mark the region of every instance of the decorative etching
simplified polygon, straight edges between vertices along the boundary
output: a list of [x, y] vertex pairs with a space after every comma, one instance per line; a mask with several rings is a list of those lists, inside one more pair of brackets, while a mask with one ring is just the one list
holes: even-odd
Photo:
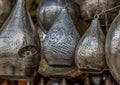
[[72, 21], [70, 16], [68, 14], [66, 10], [67, 9], [62, 9], [55, 22], [51, 28], [49, 32], [48, 32], [44, 42], [44, 51], [45, 57], [49, 65], [53, 65], [66, 66], [71, 66], [73, 62], [74, 58], [74, 51], [79, 39], [79, 35]]

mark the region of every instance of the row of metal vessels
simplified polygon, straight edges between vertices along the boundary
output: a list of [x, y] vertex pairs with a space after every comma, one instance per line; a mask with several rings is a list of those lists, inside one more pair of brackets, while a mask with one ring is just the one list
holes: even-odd
[[[26, 7], [26, 0], [17, 0], [14, 7], [12, 11], [8, 11], [11, 5], [7, 4], [3, 5], [5, 2], [7, 3], [11, 2], [8, 0], [1, 0], [2, 6], [0, 18], [2, 26], [0, 30], [0, 79], [21, 80], [32, 80], [38, 71], [42, 75], [46, 77], [52, 77], [73, 78], [85, 73], [99, 74], [105, 70], [109, 70], [117, 82], [120, 83], [120, 25], [120, 14], [118, 13], [120, 5], [120, 0], [79, 0], [80, 4], [79, 6], [74, 0], [42, 0], [38, 8], [37, 13], [37, 17], [40, 27], [39, 29], [35, 28], [30, 15]], [[101, 28], [101, 26], [109, 27], [106, 39]], [[84, 21], [91, 24], [87, 26]]]

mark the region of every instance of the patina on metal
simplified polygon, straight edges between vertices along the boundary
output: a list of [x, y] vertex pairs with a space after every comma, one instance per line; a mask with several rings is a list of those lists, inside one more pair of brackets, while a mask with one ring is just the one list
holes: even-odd
[[48, 64], [48, 65], [53, 66], [66, 67], [71, 66], [75, 63], [73, 62], [74, 60], [74, 53], [76, 46], [77, 45], [80, 38], [79, 34], [76, 29], [73, 22], [72, 22], [71, 18], [68, 13], [66, 9], [64, 9], [66, 8], [62, 9], [55, 22], [51, 28], [50, 29], [45, 38], [43, 45], [43, 50], [46, 60]]
[[106, 46], [105, 44], [106, 49], [105, 47], [106, 53], [106, 57], [107, 65], [109, 66], [109, 70], [110, 70], [114, 78], [120, 83], [120, 60], [119, 62], [120, 58], [120, 12], [119, 14], [115, 19], [111, 25], [108, 32], [106, 40]]
[[40, 46], [39, 37], [37, 33], [37, 30], [35, 29], [30, 16], [26, 8], [26, 0], [17, 0], [17, 2], [12, 12], [9, 17], [5, 23], [2, 27], [0, 31], [0, 78], [7, 79], [11, 79], [15, 80], [22, 79], [28, 80], [26, 79], [32, 79], [32, 78], [36, 73], [39, 65], [40, 59]]
[[[89, 22], [91, 22], [95, 15], [100, 13], [101, 12], [105, 10], [107, 10], [114, 7], [118, 5], [120, 5], [120, 1], [118, 0], [80, 0], [80, 3], [81, 15], [83, 19]], [[106, 14], [107, 14], [107, 18], [108, 24], [109, 26], [114, 19], [117, 14], [118, 10], [115, 9], [111, 11], [105, 14], [104, 12], [100, 17], [101, 24], [102, 26], [106, 26], [105, 18]]]
[[5, 21], [8, 17], [10, 13], [12, 8], [12, 4], [11, 0], [0, 0], [0, 28], [2, 26]]
[[[48, 31], [51, 27], [55, 21], [59, 14], [61, 10], [65, 7], [66, 7], [66, 8], [70, 14], [72, 18], [72, 21], [73, 19], [75, 25], [78, 24], [78, 20], [80, 15], [80, 7], [76, 2], [75, 4], [74, 0], [41, 0], [41, 2], [38, 8], [37, 13], [37, 17], [42, 30], [47, 33]], [[79, 29], [80, 29], [77, 25], [76, 27]]]
[[46, 34], [39, 28], [41, 27], [37, 27], [38, 29], [39, 34], [41, 43], [41, 59], [39, 67], [39, 72], [38, 70], [39, 74], [43, 75], [41, 76], [49, 77], [53, 77], [62, 78], [60, 77], [69, 78], [74, 78], [80, 75], [81, 74], [83, 73], [78, 69], [77, 68], [76, 66], [68, 67], [60, 67], [62, 68], [58, 67], [49, 66], [45, 59], [43, 51], [43, 43], [46, 36]]
[[105, 38], [100, 26], [99, 20], [96, 17], [92, 22], [89, 28], [80, 40], [78, 45], [76, 49], [75, 58], [75, 62], [78, 68], [85, 71], [90, 72], [99, 72], [103, 71], [106, 65], [105, 56]]

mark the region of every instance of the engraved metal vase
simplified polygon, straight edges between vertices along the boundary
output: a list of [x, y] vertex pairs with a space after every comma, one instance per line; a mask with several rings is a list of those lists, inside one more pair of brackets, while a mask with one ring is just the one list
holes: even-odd
[[63, 67], [63, 66], [65, 67], [72, 66], [74, 62], [73, 63], [74, 59], [74, 53], [76, 46], [77, 45], [80, 38], [79, 34], [76, 29], [70, 16], [65, 8], [63, 9], [62, 9], [55, 22], [50, 29], [47, 34], [43, 44], [43, 49], [46, 60], [48, 64], [48, 65], [53, 66], [58, 66]]
[[106, 47], [105, 45], [106, 49], [105, 47], [106, 53], [106, 57], [107, 65], [109, 66], [109, 70], [110, 70], [114, 78], [120, 83], [120, 60], [119, 62], [120, 56], [120, 12], [119, 14], [112, 23], [109, 29], [106, 40]]
[[33, 22], [32, 24], [31, 18], [26, 8], [26, 0], [17, 0], [16, 4], [9, 17], [2, 27], [0, 31], [0, 77], [4, 79], [8, 79], [17, 80], [21, 79], [26, 80], [32, 79], [35, 75], [37, 71], [39, 65], [40, 59], [40, 45], [39, 38], [37, 32], [37, 31], [34, 27]]
[[38, 73], [39, 71], [39, 74], [43, 75], [41, 76], [49, 77], [53, 77], [62, 78], [60, 77], [69, 78], [74, 78], [82, 74], [83, 72], [82, 73], [79, 69], [78, 70], [76, 66], [68, 67], [60, 67], [62, 68], [58, 67], [49, 66], [45, 59], [45, 57], [43, 51], [43, 46], [44, 40], [46, 36], [46, 33], [42, 32], [44, 31], [39, 28], [41, 27], [38, 27], [38, 32], [40, 37], [41, 45], [41, 58]]
[[66, 8], [70, 14], [72, 18], [72, 19], [76, 25], [78, 22], [78, 21], [80, 14], [80, 8], [78, 4], [73, 1], [75, 0], [41, 0], [41, 2], [37, 10], [37, 18], [42, 30], [47, 33], [48, 31], [51, 27], [55, 21], [61, 10], [65, 7], [66, 7]]
[[12, 4], [11, 0], [0, 0], [0, 28], [2, 26], [5, 21], [8, 17], [10, 13], [12, 8]]
[[80, 40], [78, 45], [76, 49], [75, 56], [75, 62], [78, 68], [84, 71], [91, 72], [91, 73], [94, 72], [99, 72], [103, 71], [106, 65], [105, 58], [105, 53], [104, 49], [105, 45], [105, 38], [100, 26], [99, 20], [96, 17], [92, 22], [90, 26], [86, 32]]
[[[95, 15], [100, 13], [101, 12], [105, 10], [110, 9], [118, 5], [120, 5], [120, 1], [118, 0], [80, 0], [80, 5], [81, 15], [83, 19], [89, 22], [91, 22]], [[115, 10], [111, 10], [111, 11], [106, 13], [107, 14], [107, 18], [108, 24], [109, 26], [114, 19], [117, 14], [118, 10], [114, 9]], [[105, 15], [106, 17], [105, 13], [102, 13], [102, 15], [100, 17], [101, 25], [104, 26], [106, 25], [105, 22], [106, 24], [105, 19]]]

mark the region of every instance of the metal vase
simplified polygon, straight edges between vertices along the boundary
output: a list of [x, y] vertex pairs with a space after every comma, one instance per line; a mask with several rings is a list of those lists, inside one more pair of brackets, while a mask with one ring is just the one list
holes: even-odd
[[105, 50], [105, 38], [100, 26], [99, 20], [96, 17], [92, 22], [90, 26], [86, 32], [80, 40], [78, 45], [77, 46], [75, 54], [75, 62], [78, 68], [85, 71], [90, 72], [99, 72], [103, 71], [106, 65], [105, 57], [105, 53], [104, 48]]
[[120, 67], [120, 61], [119, 63], [120, 55], [120, 51], [119, 53], [120, 49], [120, 12], [118, 15], [112, 23], [109, 29], [106, 40], [106, 47], [105, 45], [106, 49], [105, 47], [106, 51], [106, 57], [107, 65], [109, 66], [109, 70], [110, 70], [114, 78], [120, 83], [120, 73], [119, 75]]
[[[80, 0], [80, 5], [81, 15], [83, 19], [89, 22], [91, 22], [95, 15], [98, 14], [103, 11], [106, 10], [110, 9], [118, 5], [120, 5], [119, 0]], [[117, 14], [118, 10], [116, 9], [113, 10], [111, 10], [111, 11], [106, 13], [105, 15], [105, 13], [101, 13], [103, 14], [100, 16], [101, 25], [104, 26], [106, 25], [106, 22], [104, 21], [106, 21], [105, 18], [106, 15], [107, 14], [107, 21], [109, 26], [114, 19]]]
[[47, 33], [55, 21], [59, 14], [61, 10], [65, 7], [66, 7], [66, 8], [70, 14], [72, 18], [72, 19], [74, 22], [75, 25], [76, 23], [77, 25], [80, 14], [80, 8], [78, 4], [73, 1], [75, 0], [41, 0], [41, 2], [37, 10], [37, 18], [42, 30]]
[[43, 32], [40, 28], [41, 27], [37, 27], [38, 29], [39, 34], [41, 43], [41, 58], [39, 68], [39, 72], [38, 70], [39, 74], [40, 74], [46, 77], [58, 77], [59, 78], [63, 77], [66, 78], [64, 77], [69, 78], [74, 78], [80, 75], [81, 74], [83, 73], [79, 70], [78, 70], [76, 66], [68, 67], [61, 67], [63, 68], [57, 67], [49, 66], [45, 59], [44, 53], [43, 50], [43, 46], [44, 40], [46, 36], [46, 33]]
[[36, 73], [39, 65], [40, 59], [40, 45], [39, 38], [37, 32], [37, 31], [34, 27], [33, 22], [32, 24], [31, 18], [26, 8], [26, 0], [17, 0], [17, 2], [14, 8], [9, 17], [2, 27], [0, 31], [0, 77], [4, 79], [18, 80], [20, 79], [27, 80], [31, 80]]
[[79, 34], [76, 29], [66, 9], [62, 9], [55, 22], [52, 26], [51, 28], [47, 34], [43, 44], [43, 50], [46, 60], [48, 64], [48, 65], [52, 66], [61, 67], [66, 67], [71, 66], [75, 63], [73, 62], [74, 60], [74, 53], [76, 46], [77, 45], [80, 38]]

